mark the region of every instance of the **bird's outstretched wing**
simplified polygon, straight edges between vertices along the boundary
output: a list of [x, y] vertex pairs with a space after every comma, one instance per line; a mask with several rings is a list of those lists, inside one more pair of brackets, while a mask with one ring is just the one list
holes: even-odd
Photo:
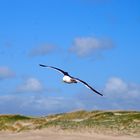
[[101, 96], [103, 96], [103, 94], [102, 94], [97, 91], [84, 81], [77, 78], [73, 78], [78, 82], [79, 82], [83, 83], [86, 87], [90, 89]]
[[66, 72], [58, 68], [52, 66], [42, 65], [44, 64], [39, 64], [39, 66], [51, 68], [58, 71], [63, 74], [66, 75], [70, 76], [69, 75], [68, 72]]

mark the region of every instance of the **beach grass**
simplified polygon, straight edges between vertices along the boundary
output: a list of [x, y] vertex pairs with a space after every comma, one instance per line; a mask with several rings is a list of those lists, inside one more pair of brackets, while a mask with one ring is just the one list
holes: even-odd
[[59, 130], [83, 131], [95, 132], [99, 133], [108, 133], [110, 132], [115, 134], [130, 135], [140, 135], [140, 112], [138, 111], [88, 111], [82, 110], [80, 111], [57, 114], [44, 117], [31, 117], [19, 115], [0, 115], [0, 131], [10, 131], [19, 132], [23, 131], [40, 129], [53, 127], [54, 128], [59, 128]]

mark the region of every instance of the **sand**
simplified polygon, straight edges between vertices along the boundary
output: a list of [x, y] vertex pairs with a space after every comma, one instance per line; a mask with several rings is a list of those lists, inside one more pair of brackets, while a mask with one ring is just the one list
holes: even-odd
[[84, 132], [86, 133], [80, 133], [72, 132], [74, 133], [69, 132], [71, 133], [65, 132], [60, 132], [54, 131], [53, 133], [52, 129], [50, 132], [48, 129], [44, 129], [40, 130], [35, 130], [23, 132], [16, 133], [8, 132], [0, 132], [0, 140], [139, 140], [140, 138], [140, 137], [124, 136], [115, 136], [105, 135], [93, 133], [92, 134], [88, 133]]

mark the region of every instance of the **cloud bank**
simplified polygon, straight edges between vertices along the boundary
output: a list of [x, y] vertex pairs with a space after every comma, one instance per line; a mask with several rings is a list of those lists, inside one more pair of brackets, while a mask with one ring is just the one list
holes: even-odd
[[0, 96], [0, 107], [1, 105], [0, 113], [5, 114], [16, 114], [33, 115], [46, 115], [56, 113], [60, 113], [75, 110], [75, 108], [80, 109], [79, 107], [80, 107], [79, 103], [73, 98], [68, 98], [59, 96], [55, 97], [47, 96], [44, 95], [40, 96], [33, 96], [13, 95], [10, 95], [6, 96]]
[[[140, 103], [139, 105], [140, 99], [140, 85], [137, 84], [124, 81], [122, 78], [118, 77], [112, 77], [107, 80], [107, 81], [102, 92], [105, 96], [101, 97], [95, 94], [91, 94], [88, 89], [82, 90], [77, 93], [76, 93], [71, 96], [62, 96], [62, 94], [51, 94], [47, 94], [47, 90], [44, 94], [26, 94], [26, 96], [23, 95], [25, 94], [8, 95], [4, 95], [0, 96], [0, 113], [4, 114], [9, 113], [15, 113], [29, 115], [46, 115], [56, 113], [61, 113], [70, 111], [81, 110], [85, 109], [88, 110], [140, 110]], [[25, 93], [26, 92], [40, 92], [42, 90], [42, 86], [40, 82], [37, 79], [33, 78], [27, 78], [19, 87], [20, 91]]]
[[109, 39], [101, 39], [93, 37], [82, 37], [80, 38], [75, 38], [74, 43], [73, 41], [73, 46], [69, 49], [70, 51], [71, 52], [77, 55], [77, 56], [84, 57], [89, 56], [93, 54], [98, 51], [101, 51], [106, 50], [112, 48], [113, 48], [113, 44], [111, 40]]

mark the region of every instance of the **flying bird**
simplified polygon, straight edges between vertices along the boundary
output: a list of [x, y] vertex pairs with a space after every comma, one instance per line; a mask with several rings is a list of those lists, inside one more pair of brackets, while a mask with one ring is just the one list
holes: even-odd
[[102, 94], [97, 91], [84, 81], [79, 79], [80, 78], [71, 77], [73, 76], [69, 75], [69, 73], [64, 71], [61, 69], [51, 66], [44, 65], [42, 64], [38, 64], [42, 67], [46, 67], [51, 68], [63, 74], [64, 75], [63, 80], [64, 82], [69, 84], [74, 83], [78, 83], [79, 82], [83, 83], [86, 87], [90, 89], [94, 92], [102, 96], [104, 95]]

